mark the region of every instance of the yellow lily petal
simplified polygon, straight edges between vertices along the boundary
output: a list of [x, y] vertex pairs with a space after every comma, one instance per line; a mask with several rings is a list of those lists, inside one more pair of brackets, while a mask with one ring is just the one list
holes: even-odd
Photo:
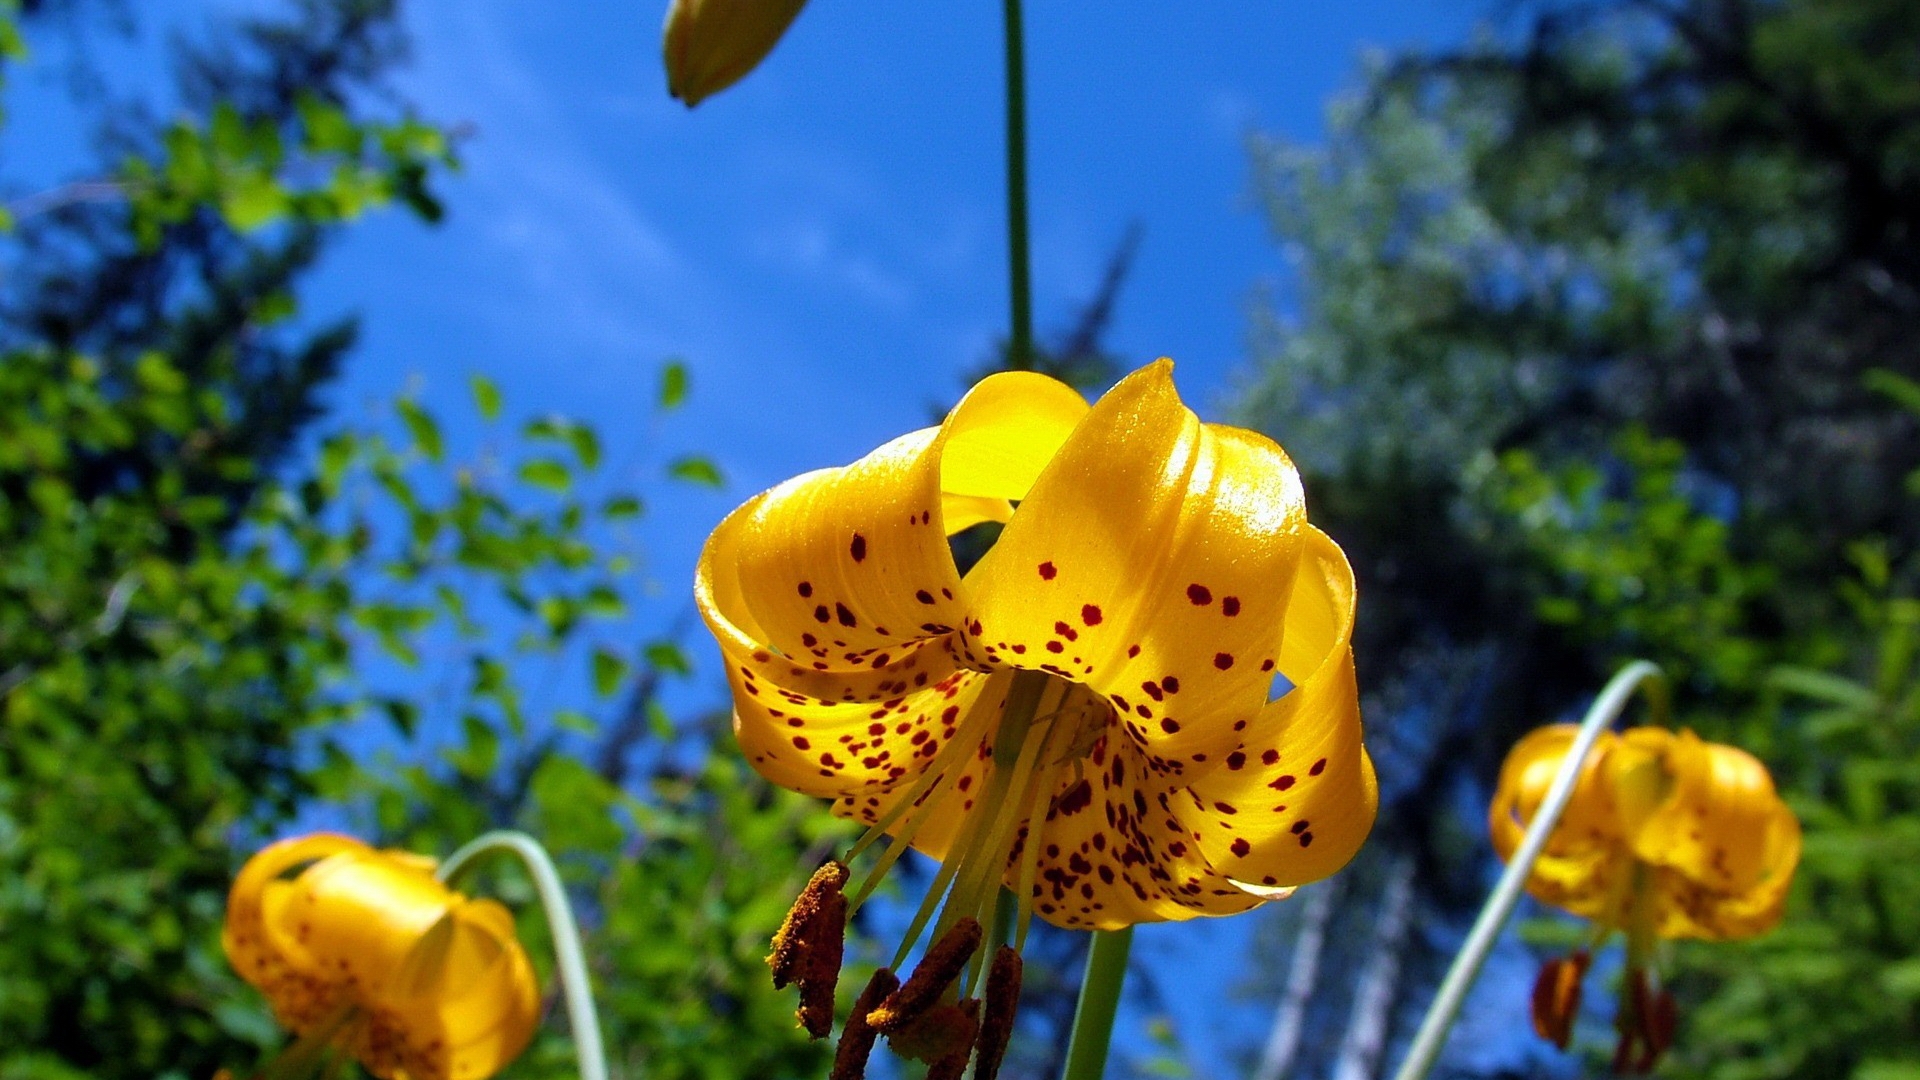
[[[1617, 909], [1628, 897], [1633, 862], [1621, 839], [1609, 785], [1605, 782], [1605, 765], [1614, 749], [1616, 736], [1602, 732], [1587, 759], [1566, 808], [1529, 876], [1528, 891], [1536, 898], [1582, 916], [1615, 925], [1621, 922]], [[1577, 725], [1563, 724], [1535, 729], [1514, 746], [1503, 764], [1488, 819], [1495, 849], [1501, 860], [1511, 859], [1577, 735]]]
[[1093, 687], [1129, 714], [1123, 729], [1149, 753], [1150, 771], [1169, 778], [1196, 777], [1215, 770], [1241, 740], [1232, 723], [1254, 715], [1264, 703], [1282, 645], [1284, 614], [1300, 552], [1306, 513], [1296, 470], [1278, 446], [1253, 432], [1202, 423], [1180, 401], [1171, 380], [1171, 362], [1162, 360], [1128, 376], [1098, 402], [1050, 462], [1001, 536], [968, 577], [977, 604], [967, 630], [977, 652], [1014, 666], [1049, 671]]
[[1337, 544], [1311, 525], [1307, 529], [1307, 565], [1298, 578], [1287, 611], [1286, 637], [1279, 663], [1295, 687], [1260, 711], [1244, 733], [1244, 744], [1227, 755], [1224, 768], [1192, 783], [1193, 802], [1179, 814], [1190, 830], [1200, 832], [1203, 853], [1216, 868], [1237, 881], [1264, 888], [1296, 886], [1324, 878], [1345, 865], [1368, 835], [1377, 812], [1378, 792], [1374, 768], [1362, 744], [1357, 685], [1350, 639], [1356, 607], [1352, 569]]

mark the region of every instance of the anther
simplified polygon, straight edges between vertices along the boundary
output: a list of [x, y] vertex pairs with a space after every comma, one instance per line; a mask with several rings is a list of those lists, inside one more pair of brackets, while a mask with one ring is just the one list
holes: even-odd
[[765, 959], [772, 972], [775, 989], [783, 989], [792, 979], [803, 952], [811, 947], [812, 930], [825, 897], [840, 894], [848, 876], [847, 866], [835, 860], [829, 860], [817, 869], [796, 899], [772, 941], [772, 951]]
[[799, 895], [774, 939], [772, 951], [767, 959], [777, 989], [791, 981], [799, 986], [801, 998], [797, 1019], [814, 1039], [824, 1038], [831, 1032], [834, 996], [843, 955], [847, 905], [842, 889], [849, 875], [845, 864], [831, 860], [819, 868]]
[[897, 1055], [928, 1063], [927, 1080], [943, 1077], [958, 1078], [972, 1052], [979, 1029], [978, 1019], [981, 1001], [967, 998], [955, 1004], [944, 1004], [928, 1009], [889, 1035], [890, 1046]]
[[1675, 1003], [1670, 993], [1663, 988], [1651, 988], [1646, 970], [1637, 968], [1629, 972], [1616, 1025], [1618, 1034], [1612, 1070], [1618, 1074], [1648, 1074], [1672, 1042], [1677, 1020]]
[[906, 983], [871, 1012], [867, 1019], [874, 1028], [891, 1035], [924, 1012], [942, 995], [964, 968], [981, 943], [982, 929], [977, 919], [966, 917], [960, 920], [930, 948]]
[[984, 993], [984, 1011], [979, 1032], [975, 1070], [975, 1080], [995, 1080], [1003, 1057], [1011, 1038], [1022, 980], [1023, 962], [1020, 953], [1009, 946], [1001, 946], [995, 953], [989, 970]]
[[1590, 953], [1581, 949], [1570, 956], [1551, 960], [1542, 965], [1533, 988], [1531, 1002], [1533, 1027], [1538, 1035], [1564, 1050], [1569, 1042], [1573, 1023], [1578, 1013], [1581, 999], [1581, 982], [1591, 962]]
[[899, 988], [899, 981], [890, 969], [881, 968], [876, 971], [866, 987], [856, 1000], [837, 1047], [829, 1080], [864, 1080], [865, 1068], [879, 1033], [867, 1021], [868, 1014]]

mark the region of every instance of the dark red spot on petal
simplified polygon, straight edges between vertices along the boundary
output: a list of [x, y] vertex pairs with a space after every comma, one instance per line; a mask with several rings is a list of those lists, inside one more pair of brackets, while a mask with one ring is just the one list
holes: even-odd
[[1177, 694], [1180, 689], [1180, 684], [1178, 678], [1172, 675], [1168, 675], [1162, 679], [1160, 684], [1164, 691], [1169, 694]]
[[1127, 654], [1130, 659], [1138, 656], [1141, 650], [1140, 645], [1135, 644], [1130, 646]]
[[1230, 654], [1222, 652], [1215, 655], [1213, 662], [1215, 667], [1221, 670], [1226, 670], [1231, 668], [1234, 663], [1234, 657]]
[[853, 613], [842, 603], [835, 602], [835, 614], [840, 624], [852, 628], [858, 624]]
[[1081, 616], [1085, 625], [1092, 626], [1100, 624], [1103, 619], [1103, 614], [1099, 606], [1088, 604], [1081, 609]]
[[1196, 605], [1206, 605], [1211, 603], [1212, 595], [1208, 587], [1194, 582], [1187, 587], [1186, 593], [1191, 602]]
[[818, 622], [827, 623], [831, 617], [831, 612], [823, 605], [815, 607], [814, 616]]
[[1244, 857], [1250, 854], [1251, 847], [1248, 841], [1243, 837], [1234, 840], [1231, 846], [1233, 854], [1240, 857]]
[[1240, 769], [1244, 766], [1246, 759], [1245, 754], [1239, 751], [1236, 751], [1229, 754], [1225, 761], [1229, 769], [1236, 770]]
[[1280, 758], [1279, 752], [1274, 749], [1268, 749], [1262, 753], [1261, 759], [1264, 764], [1269, 765], [1276, 764]]
[[803, 598], [809, 598], [812, 594], [812, 587], [809, 581], [803, 581], [798, 584], [798, 594]]
[[1290, 789], [1296, 782], [1296, 778], [1291, 775], [1283, 775], [1271, 782], [1268, 786], [1276, 790], [1283, 791]]
[[1163, 718], [1161, 722], [1161, 726], [1164, 731], [1169, 734], [1175, 733], [1180, 730], [1180, 725], [1174, 720], [1170, 718]]
[[1221, 603], [1223, 615], [1230, 617], [1237, 616], [1241, 609], [1241, 602], [1237, 596], [1227, 596], [1222, 599]]
[[1309, 769], [1310, 776], [1317, 776], [1322, 774], [1327, 763], [1326, 758], [1321, 758]]
[[863, 561], [867, 552], [867, 545], [863, 535], [857, 533], [853, 536], [850, 546], [850, 552], [853, 559], [857, 562]]
[[931, 593], [926, 590], [920, 590], [915, 593], [917, 601], [923, 604], [930, 605], [935, 602]]
[[1300, 835], [1299, 840], [1300, 846], [1304, 848], [1311, 845], [1313, 838], [1312, 832], [1307, 832]]
[[1047, 561], [1038, 565], [1038, 572], [1040, 577], [1045, 580], [1053, 580], [1057, 573], [1057, 569], [1051, 561]]

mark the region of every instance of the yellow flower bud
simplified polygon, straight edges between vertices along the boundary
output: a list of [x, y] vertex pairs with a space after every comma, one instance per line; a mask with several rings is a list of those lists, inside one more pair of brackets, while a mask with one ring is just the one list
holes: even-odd
[[670, 95], [691, 107], [742, 79], [770, 53], [804, 5], [806, 0], [673, 0], [665, 23], [663, 50]]

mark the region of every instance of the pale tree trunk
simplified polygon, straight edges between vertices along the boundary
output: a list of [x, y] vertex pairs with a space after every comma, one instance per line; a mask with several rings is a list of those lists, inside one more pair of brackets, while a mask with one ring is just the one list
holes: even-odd
[[1378, 1074], [1390, 1027], [1390, 1021], [1400, 982], [1402, 957], [1409, 937], [1415, 866], [1411, 856], [1396, 853], [1389, 864], [1380, 902], [1371, 955], [1356, 988], [1348, 1026], [1331, 1077], [1335, 1080], [1372, 1080]]
[[1341, 878], [1309, 887], [1280, 1003], [1254, 1080], [1283, 1080], [1292, 1068], [1300, 1046], [1306, 1010], [1317, 981], [1321, 955]]

